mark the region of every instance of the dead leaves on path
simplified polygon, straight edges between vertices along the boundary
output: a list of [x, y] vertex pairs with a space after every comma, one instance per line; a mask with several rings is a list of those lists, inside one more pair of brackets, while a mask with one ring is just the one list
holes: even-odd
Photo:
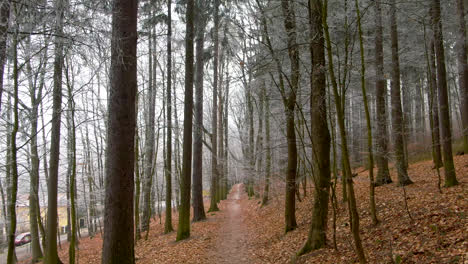
[[[397, 187], [395, 183], [376, 188], [376, 199], [379, 219], [381, 223], [377, 226], [372, 226], [369, 212], [368, 185], [368, 172], [361, 172], [354, 180], [361, 223], [361, 237], [369, 263], [468, 263], [468, 155], [455, 157], [458, 179], [461, 185], [442, 189], [443, 193], [439, 193], [437, 186], [437, 176], [430, 161], [410, 165], [409, 175], [415, 183], [406, 187], [408, 208], [411, 214], [411, 219], [406, 211], [402, 188]], [[278, 183], [272, 187], [272, 196], [268, 205], [260, 208], [259, 200], [245, 198], [239, 201], [242, 209], [242, 222], [245, 226], [248, 235], [244, 240], [248, 245], [247, 259], [255, 259], [254, 263], [288, 263], [305, 242], [309, 228], [313, 200], [308, 191], [308, 197], [297, 203], [297, 215], [298, 228], [284, 235], [284, 186]], [[192, 237], [186, 241], [175, 242], [176, 232], [167, 235], [163, 234], [163, 223], [152, 222], [148, 240], [143, 239], [136, 244], [136, 263], [148, 264], [153, 263], [214, 263], [210, 256], [217, 243], [217, 234], [222, 231], [221, 218], [226, 217], [221, 202], [221, 211], [208, 215], [208, 220], [191, 224]], [[297, 263], [356, 263], [357, 259], [354, 253], [353, 242], [349, 229], [348, 216], [345, 204], [339, 203], [336, 234], [338, 251], [329, 247], [312, 252], [297, 259]], [[102, 239], [98, 236], [92, 239], [87, 238], [80, 241], [79, 263], [100, 263]], [[328, 243], [332, 245], [332, 214], [330, 209], [329, 214]], [[66, 264], [68, 245], [62, 245], [59, 255]], [[177, 227], [177, 214], [173, 215], [173, 225]], [[337, 195], [341, 201], [341, 188], [338, 184]], [[392, 178], [396, 180], [396, 175], [392, 171]]]

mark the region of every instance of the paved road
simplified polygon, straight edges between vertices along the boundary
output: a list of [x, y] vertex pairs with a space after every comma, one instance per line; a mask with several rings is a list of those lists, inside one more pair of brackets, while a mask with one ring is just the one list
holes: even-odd
[[[30, 243], [17, 247], [16, 248], [16, 254], [19, 262], [20, 261], [27, 259], [31, 256], [31, 250]], [[0, 264], [6, 264], [7, 253], [7, 249], [5, 249], [3, 253], [0, 254]], [[60, 236], [60, 241], [62, 242], [66, 242], [67, 240], [67, 235], [65, 234]], [[81, 229], [81, 236], [86, 238], [87, 234], [87, 229]]]

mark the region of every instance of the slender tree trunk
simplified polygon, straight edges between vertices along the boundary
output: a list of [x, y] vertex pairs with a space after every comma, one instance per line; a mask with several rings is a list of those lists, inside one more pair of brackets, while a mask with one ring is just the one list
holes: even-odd
[[58, 225], [57, 221], [58, 217], [57, 212], [58, 173], [60, 156], [60, 141], [62, 90], [62, 69], [64, 60], [63, 57], [63, 31], [64, 9], [64, 0], [55, 0], [56, 23], [55, 26], [55, 46], [53, 98], [53, 110], [51, 126], [52, 126], [51, 133], [50, 158], [48, 186], [48, 199], [47, 222], [46, 245], [45, 257], [44, 264], [55, 264], [61, 262], [58, 256], [57, 249], [57, 229]]
[[376, 138], [376, 150], [377, 168], [378, 168], [376, 180], [376, 186], [391, 183], [392, 181], [389, 174], [387, 154], [388, 154], [387, 144], [388, 140], [387, 129], [387, 120], [385, 100], [386, 94], [386, 81], [383, 72], [384, 68], [383, 51], [383, 33], [381, 9], [381, 0], [376, 0], [375, 4], [375, 61], [376, 77], [375, 81], [376, 97], [377, 129]]
[[458, 29], [457, 50], [458, 71], [459, 77], [458, 81], [459, 83], [460, 105], [463, 133], [464, 150], [465, 154], [468, 154], [468, 66], [467, 61], [466, 38], [465, 9], [464, 4], [464, 0], [457, 0]]
[[361, 61], [361, 87], [364, 105], [365, 114], [366, 118], [367, 132], [367, 148], [368, 152], [369, 172], [369, 180], [370, 184], [369, 187], [370, 209], [372, 222], [375, 226], [379, 221], [377, 217], [375, 197], [374, 167], [373, 143], [372, 132], [372, 127], [368, 100], [367, 93], [365, 76], [366, 72], [364, 50], [362, 26], [361, 21], [361, 17], [358, 0], [355, 0], [355, 4], [357, 16], [358, 29], [359, 37], [360, 53]]
[[330, 194], [330, 136], [327, 123], [326, 70], [323, 33], [322, 20], [322, 0], [309, 0], [309, 20], [311, 43], [310, 42], [311, 62], [312, 64], [310, 77], [311, 93], [310, 103], [311, 125], [311, 137], [313, 152], [313, 168], [315, 179], [315, 190], [311, 224], [307, 241], [298, 254], [303, 254], [309, 251], [324, 247], [326, 243], [326, 237], [328, 214], [328, 201]]
[[155, 87], [153, 81], [153, 75], [152, 73], [153, 69], [152, 64], [157, 62], [152, 62], [152, 56], [151, 52], [156, 52], [152, 50], [152, 34], [150, 34], [149, 39], [149, 83], [148, 87], [146, 112], [145, 143], [145, 156], [144, 175], [142, 185], [142, 195], [143, 214], [141, 222], [141, 230], [146, 232], [149, 228], [149, 224], [151, 205], [151, 180], [153, 176], [153, 163], [155, 139]]
[[438, 99], [438, 93], [437, 82], [435, 58], [435, 45], [433, 39], [430, 43], [429, 51], [429, 60], [430, 80], [430, 98], [432, 117], [432, 129], [431, 127], [432, 137], [433, 159], [435, 168], [439, 168], [443, 166], [441, 149], [440, 138], [439, 114]]
[[395, 0], [391, 0], [390, 11], [391, 42], [392, 48], [392, 68], [391, 91], [392, 119], [392, 127], [394, 139], [395, 158], [396, 162], [395, 167], [397, 171], [398, 179], [398, 185], [405, 186], [412, 183], [408, 175], [406, 165], [404, 159], [404, 149], [403, 126], [404, 126], [400, 92], [400, 73], [399, 58], [398, 37], [396, 7]]
[[206, 20], [202, 13], [205, 7], [205, 1], [198, 0], [197, 10], [196, 45], [196, 67], [195, 90], [195, 96], [196, 100], [195, 105], [195, 120], [194, 133], [193, 156], [193, 172], [192, 176], [193, 180], [192, 192], [193, 206], [193, 220], [194, 222], [206, 219], [204, 208], [203, 197], [203, 130], [203, 87], [204, 65], [204, 40]]
[[185, 64], [185, 96], [184, 121], [183, 144], [183, 161], [181, 179], [181, 207], [179, 211], [179, 223], [177, 231], [177, 241], [190, 237], [190, 204], [191, 176], [192, 154], [192, 136], [193, 114], [193, 103], [194, 63], [194, 43], [194, 0], [188, 0], [186, 12], [186, 40], [185, 47], [186, 51]]
[[134, 205], [135, 237], [135, 243], [141, 238], [140, 217], [140, 191], [141, 185], [140, 174], [139, 161], [140, 157], [139, 150], [139, 140], [138, 117], [138, 105], [139, 101], [138, 90], [136, 94], [135, 105], [136, 120], [135, 133], [135, 159], [134, 163], [135, 165], [135, 172], [134, 170], [135, 178], [135, 201]]
[[108, 112], [107, 158], [106, 163], [106, 193], [105, 204], [102, 264], [135, 264], [134, 247], [134, 233], [133, 210], [134, 182], [133, 178], [134, 170], [134, 140], [136, 120], [135, 103], [137, 88], [137, 61], [136, 57], [137, 37], [137, 0], [113, 0], [112, 19], [111, 76]]
[[341, 142], [344, 167], [343, 177], [345, 177], [346, 187], [348, 190], [348, 201], [349, 213], [351, 221], [351, 225], [350, 225], [353, 236], [358, 257], [361, 264], [367, 263], [359, 232], [359, 215], [357, 211], [357, 207], [353, 184], [351, 176], [352, 173], [349, 159], [347, 143], [346, 131], [342, 105], [340, 96], [338, 92], [338, 87], [334, 71], [332, 49], [327, 20], [328, 0], [324, 1], [322, 15], [322, 21], [324, 29], [325, 38], [328, 57], [328, 68], [332, 85], [337, 114], [337, 118], [342, 142]]
[[166, 195], [165, 200], [165, 220], [164, 233], [168, 233], [173, 231], [172, 222], [172, 114], [171, 110], [172, 102], [171, 94], [172, 92], [171, 88], [172, 82], [172, 49], [171, 45], [172, 41], [172, 28], [171, 5], [172, 1], [168, 1], [168, 17], [167, 55], [167, 83], [166, 92], [167, 100], [166, 104], [167, 110], [166, 114], [167, 116], [166, 146], [165, 165], [166, 174], [165, 178], [166, 182], [166, 187], [165, 191]]
[[7, 45], [6, 45], [8, 37], [8, 33], [10, 12], [11, 0], [2, 0], [0, 3], [0, 111], [1, 109], [1, 105], [3, 90], [3, 85], [4, 69], [6, 62], [6, 57]]
[[284, 24], [288, 38], [288, 53], [291, 65], [290, 90], [287, 96], [285, 107], [286, 115], [286, 132], [288, 151], [288, 155], [286, 183], [285, 214], [285, 233], [295, 229], [297, 226], [295, 214], [295, 195], [297, 171], [297, 152], [295, 128], [295, 116], [296, 94], [298, 90], [299, 80], [299, 50], [296, 41], [296, 27], [294, 7], [294, 1], [290, 0], [282, 0], [281, 3], [284, 19]]
[[[39, 204], [39, 196], [38, 192], [39, 188], [39, 172], [40, 162], [38, 150], [37, 137], [38, 132], [39, 104], [40, 100], [42, 100], [42, 96], [43, 82], [41, 78], [39, 87], [36, 87], [32, 78], [33, 75], [31, 63], [28, 61], [26, 65], [30, 89], [31, 106], [31, 113], [30, 117], [31, 127], [31, 139], [30, 143], [31, 153], [30, 189], [29, 196], [29, 209], [30, 225], [32, 262], [34, 263], [39, 261], [43, 256], [39, 240], [38, 217], [40, 217]], [[27, 48], [26, 52], [28, 58], [31, 58], [31, 54], [29, 54], [30, 42], [30, 37], [27, 37]], [[43, 72], [47, 62], [47, 48], [44, 55], [45, 61], [43, 67], [39, 69]]]
[[213, 34], [214, 50], [213, 67], [214, 71], [213, 76], [213, 93], [212, 97], [213, 101], [212, 110], [212, 121], [211, 150], [211, 163], [212, 171], [210, 191], [210, 207], [208, 212], [218, 211], [219, 209], [217, 205], [216, 196], [218, 192], [218, 176], [217, 141], [217, 114], [218, 80], [218, 68], [219, 46], [219, 38], [218, 34], [219, 26], [219, 7], [220, 3], [219, 0], [214, 0], [214, 30]]
[[441, 138], [443, 150], [443, 158], [445, 174], [445, 186], [450, 187], [458, 184], [456, 176], [452, 153], [452, 140], [450, 116], [449, 112], [447, 80], [446, 77], [445, 58], [444, 51], [442, 27], [440, 9], [440, 0], [432, 0], [432, 15], [434, 30], [435, 51], [437, 60], [437, 74], [440, 118], [441, 134]]
[[265, 110], [264, 114], [265, 124], [265, 142], [266, 153], [265, 176], [265, 184], [263, 196], [262, 201], [262, 206], [266, 205], [269, 200], [270, 185], [271, 175], [272, 155], [271, 150], [271, 145], [270, 118], [270, 98], [266, 91], [265, 85], [262, 86], [262, 91], [265, 103]]
[[14, 242], [15, 238], [17, 225], [16, 210], [16, 204], [18, 188], [18, 175], [17, 150], [16, 139], [19, 127], [19, 122], [18, 103], [19, 105], [18, 84], [19, 73], [18, 64], [18, 56], [17, 52], [18, 46], [18, 40], [17, 27], [13, 37], [13, 82], [14, 80], [13, 89], [13, 121], [11, 134], [7, 135], [10, 137], [10, 143], [8, 147], [10, 148], [10, 164], [8, 164], [10, 172], [10, 181], [6, 188], [10, 188], [8, 202], [9, 230], [8, 248], [7, 259], [7, 264], [16, 263], [15, 246]]
[[67, 115], [68, 119], [69, 131], [68, 135], [69, 147], [68, 149], [69, 153], [69, 172], [70, 194], [69, 192], [70, 200], [70, 210], [71, 228], [69, 231], [70, 235], [69, 252], [69, 264], [75, 264], [75, 251], [77, 244], [77, 229], [76, 214], [77, 216], [76, 207], [76, 140], [75, 117], [75, 105], [73, 95], [73, 87], [70, 83], [67, 74], [68, 98], [68, 111]]

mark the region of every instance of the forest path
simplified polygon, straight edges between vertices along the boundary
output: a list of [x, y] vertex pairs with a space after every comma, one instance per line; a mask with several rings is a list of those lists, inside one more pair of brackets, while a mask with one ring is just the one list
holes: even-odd
[[223, 201], [220, 209], [225, 212], [225, 216], [222, 220], [221, 226], [217, 235], [215, 246], [212, 251], [208, 254], [213, 263], [229, 264], [234, 263], [254, 263], [254, 261], [249, 258], [248, 249], [248, 235], [247, 230], [243, 222], [242, 213], [242, 205], [241, 201], [248, 198], [241, 183], [233, 186], [232, 190], [228, 196], [227, 200]]

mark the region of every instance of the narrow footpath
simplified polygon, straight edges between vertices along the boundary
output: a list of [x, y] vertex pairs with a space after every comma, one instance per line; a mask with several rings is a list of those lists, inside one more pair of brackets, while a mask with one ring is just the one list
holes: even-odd
[[241, 199], [248, 199], [242, 184], [236, 184], [232, 189], [227, 200], [223, 201], [221, 205], [221, 210], [224, 211], [224, 216], [216, 240], [214, 249], [208, 254], [213, 263], [229, 264], [234, 263], [238, 264], [241, 263], [257, 263], [250, 256], [248, 253], [248, 234], [242, 220], [242, 212]]

